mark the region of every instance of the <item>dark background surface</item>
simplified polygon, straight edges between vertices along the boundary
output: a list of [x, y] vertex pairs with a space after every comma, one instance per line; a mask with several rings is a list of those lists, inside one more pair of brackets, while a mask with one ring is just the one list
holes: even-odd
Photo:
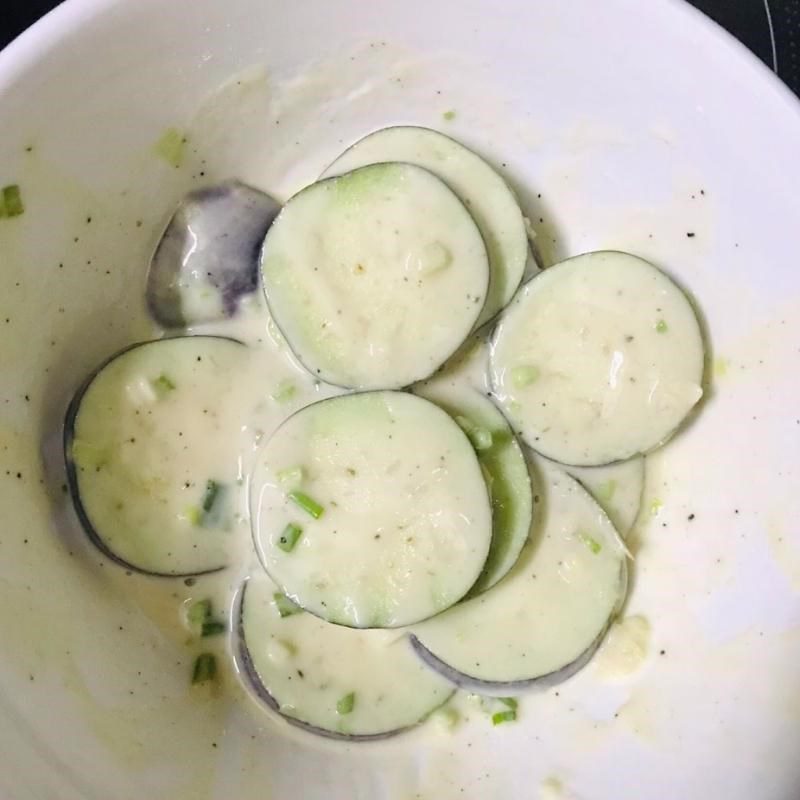
[[[800, 95], [800, 0], [690, 0], [691, 3], [732, 33], [778, 74], [796, 93]], [[0, 0], [0, 48], [58, 3], [53, 0]]]

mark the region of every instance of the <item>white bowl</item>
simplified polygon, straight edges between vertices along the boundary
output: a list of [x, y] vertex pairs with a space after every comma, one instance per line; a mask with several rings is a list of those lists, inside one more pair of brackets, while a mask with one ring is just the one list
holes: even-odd
[[[753, 57], [686, 5], [665, 0], [538, 2], [339, 0], [69, 0], [0, 54], [0, 185], [20, 184], [27, 210], [19, 219], [0, 219], [0, 599], [0, 796], [10, 798], [322, 798], [499, 797], [662, 798], [784, 798], [800, 792], [794, 738], [800, 715], [796, 658], [800, 649], [798, 510], [800, 283], [797, 264], [800, 117], [796, 101]], [[122, 574], [66, 529], [67, 503], [58, 464], [59, 430], [66, 400], [85, 372], [118, 347], [149, 334], [142, 295], [146, 263], [167, 215], [187, 188], [234, 174], [283, 196], [315, 177], [347, 144], [373, 128], [397, 122], [423, 123], [452, 133], [492, 159], [518, 189], [547, 260], [607, 245], [633, 251], [662, 265], [692, 291], [705, 315], [713, 352], [711, 395], [696, 423], [651, 461], [634, 583], [626, 613], [647, 615], [652, 631], [644, 665], [611, 684], [592, 666], [560, 689], [525, 701], [519, 724], [493, 730], [478, 719], [451, 733], [431, 727], [384, 744], [346, 747], [291, 733], [234, 692], [198, 700], [187, 688], [188, 655], [145, 586], [131, 593]], [[183, 167], [174, 168], [153, 147], [169, 127], [191, 131]]]

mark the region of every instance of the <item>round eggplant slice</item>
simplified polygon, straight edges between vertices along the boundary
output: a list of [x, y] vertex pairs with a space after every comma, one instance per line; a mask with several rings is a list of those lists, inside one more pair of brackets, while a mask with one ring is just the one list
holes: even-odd
[[366, 740], [387, 738], [418, 724], [453, 695], [450, 683], [429, 669], [416, 658], [405, 636], [396, 632], [377, 630], [357, 630], [329, 624], [298, 608], [264, 575], [247, 580], [242, 588], [236, 613], [238, 636], [236, 654], [240, 673], [255, 694], [290, 723], [316, 734], [339, 739]]
[[645, 479], [645, 458], [640, 456], [625, 461], [597, 467], [563, 467], [567, 473], [580, 482], [606, 513], [623, 539], [629, 534], [640, 512]]
[[500, 175], [482, 158], [455, 140], [437, 131], [422, 127], [396, 126], [373, 132], [351, 146], [326, 171], [322, 177], [338, 175], [356, 168], [381, 162], [397, 161], [415, 164], [429, 170], [447, 183], [467, 207], [478, 225], [488, 250], [491, 274], [487, 300], [475, 327], [491, 319], [511, 300], [523, 277], [529, 250], [524, 219], [514, 194]]
[[91, 541], [105, 556], [128, 569], [152, 575], [185, 576], [210, 572], [224, 568], [243, 505], [239, 477], [239, 436], [243, 415], [242, 401], [234, 387], [237, 374], [246, 369], [250, 351], [239, 342], [221, 337], [193, 336], [136, 344], [104, 362], [79, 390], [70, 404], [65, 421], [64, 444], [68, 484], [76, 512]]
[[263, 284], [272, 316], [298, 359], [315, 376], [331, 384], [358, 389], [399, 389], [430, 375], [454, 353], [471, 331], [485, 303], [489, 279], [489, 262], [483, 239], [467, 208], [444, 182], [426, 170], [410, 164], [390, 163], [369, 166], [313, 184], [289, 199], [265, 238], [262, 257]]
[[507, 421], [490, 400], [469, 386], [444, 384], [435, 381], [414, 387], [415, 393], [437, 404], [455, 419], [470, 439], [484, 473], [492, 503], [492, 540], [488, 557], [481, 575], [470, 591], [471, 596], [491, 588], [513, 568], [529, 536], [534, 511], [531, 481], [525, 456]]
[[495, 395], [513, 426], [532, 449], [561, 463], [578, 466], [603, 465], [645, 453], [663, 444], [678, 428], [701, 397], [705, 346], [691, 302], [671, 279], [646, 261], [625, 253], [606, 251], [581, 255], [551, 267], [526, 284], [503, 315], [493, 338], [490, 374]]
[[265, 193], [232, 179], [214, 186], [197, 190], [187, 194], [168, 224], [152, 258], [147, 280], [146, 297], [149, 310], [154, 320], [167, 329], [184, 327], [234, 316], [243, 297], [256, 291], [258, 284], [260, 249], [268, 228], [280, 210], [279, 204]]
[[546, 687], [570, 677], [589, 660], [617, 611], [626, 587], [625, 551], [608, 517], [580, 484], [556, 466], [538, 461], [542, 483], [542, 524], [507, 577], [490, 590], [414, 627], [411, 643], [423, 661], [459, 687], [487, 695], [504, 696], [535, 687]]
[[252, 515], [257, 552], [268, 574], [294, 602], [329, 622], [359, 628], [398, 627], [430, 617], [459, 601], [478, 579], [488, 555], [492, 532], [491, 506], [481, 467], [467, 436], [448, 414], [431, 402], [411, 394], [387, 391], [346, 395], [317, 402], [292, 415], [259, 450], [250, 484]]

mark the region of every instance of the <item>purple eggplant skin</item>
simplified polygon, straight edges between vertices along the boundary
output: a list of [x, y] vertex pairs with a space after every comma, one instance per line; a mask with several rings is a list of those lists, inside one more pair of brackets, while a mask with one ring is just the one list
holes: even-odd
[[608, 623], [588, 647], [573, 661], [549, 673], [531, 678], [511, 681], [489, 681], [471, 676], [454, 668], [442, 660], [431, 651], [412, 633], [409, 638], [412, 648], [424, 663], [458, 688], [485, 696], [506, 697], [533, 691], [549, 689], [567, 680], [587, 665], [602, 642], [611, 623], [610, 619]]
[[233, 178], [216, 185], [190, 192], [184, 198], [170, 220], [154, 252], [147, 277], [146, 298], [149, 313], [156, 322], [168, 330], [214, 320], [213, 316], [189, 315], [182, 306], [180, 285], [183, 275], [201, 275], [220, 295], [223, 318], [236, 316], [241, 298], [258, 290], [260, 275], [260, 251], [265, 235], [281, 207], [272, 197]]
[[[78, 476], [78, 469], [71, 455], [73, 442], [75, 437], [75, 425], [84, 395], [97, 376], [110, 364], [118, 358], [136, 348], [152, 345], [164, 340], [149, 340], [130, 345], [115, 353], [100, 364], [83, 382], [73, 396], [66, 411], [63, 429], [63, 449], [68, 491], [79, 521], [90, 542], [105, 558], [129, 571], [152, 577], [167, 578], [185, 578], [216, 573], [225, 569], [227, 565], [197, 572], [161, 572], [145, 569], [122, 558], [109, 548], [93, 524], [81, 500]], [[204, 336], [193, 338], [227, 339], [243, 346], [246, 346], [237, 340], [218, 336]]]
[[329, 739], [358, 743], [388, 739], [411, 730], [425, 719], [419, 720], [417, 724], [401, 728], [374, 734], [346, 734], [321, 728], [294, 717], [283, 713], [278, 702], [269, 692], [263, 683], [256, 669], [249, 651], [244, 633], [243, 617], [248, 581], [245, 580], [239, 590], [233, 606], [234, 654], [237, 671], [242, 678], [246, 688], [271, 711], [277, 714], [288, 723], [309, 733]]

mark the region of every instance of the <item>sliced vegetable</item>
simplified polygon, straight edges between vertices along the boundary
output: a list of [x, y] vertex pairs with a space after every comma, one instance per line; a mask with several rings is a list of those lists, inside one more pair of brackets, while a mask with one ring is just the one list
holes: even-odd
[[176, 387], [173, 381], [166, 375], [162, 374], [155, 380], [153, 384], [157, 394], [164, 396], [175, 389]]
[[201, 631], [201, 635], [203, 638], [213, 636], [223, 633], [227, 630], [225, 623], [218, 620], [209, 619], [202, 624]]
[[289, 616], [293, 614], [302, 612], [302, 609], [280, 592], [276, 592], [273, 596], [273, 600], [280, 616], [283, 617]]
[[15, 184], [3, 187], [0, 197], [0, 217], [6, 216], [10, 218], [19, 216], [23, 214], [25, 210], [19, 186]]
[[300, 362], [313, 374], [330, 383], [353, 388], [399, 388], [430, 375], [459, 347], [477, 320], [485, 302], [489, 276], [488, 256], [481, 235], [466, 207], [445, 184], [428, 171], [409, 164], [390, 163], [370, 166], [311, 185], [289, 200], [267, 234], [263, 247], [262, 270], [267, 300], [274, 319]]
[[584, 486], [608, 515], [620, 535], [625, 538], [633, 526], [638, 516], [641, 505], [645, 478], [645, 459], [641, 456], [625, 461], [599, 467], [563, 467], [567, 472]]
[[156, 141], [153, 149], [156, 154], [163, 159], [171, 166], [178, 169], [183, 164], [186, 153], [186, 148], [188, 143], [188, 139], [185, 133], [173, 127], [166, 129], [160, 138]]
[[341, 155], [326, 171], [323, 177], [340, 174], [370, 164], [392, 161], [411, 163], [427, 169], [439, 177], [453, 190], [469, 209], [479, 228], [488, 249], [491, 273], [488, 297], [477, 323], [481, 325], [490, 319], [511, 300], [522, 279], [528, 254], [528, 244], [523, 216], [513, 192], [495, 170], [479, 156], [448, 136], [427, 128], [407, 126], [399, 126], [379, 130], [358, 141]]
[[239, 621], [236, 654], [240, 675], [259, 698], [291, 723], [321, 735], [345, 739], [365, 739], [384, 738], [416, 725], [449, 699], [454, 691], [449, 683], [425, 666], [416, 658], [405, 637], [389, 631], [352, 629], [329, 624], [310, 614], [276, 614], [275, 597], [283, 597], [266, 575], [262, 575], [247, 581], [241, 592], [236, 613]]
[[277, 542], [277, 546], [284, 552], [291, 552], [294, 548], [302, 533], [302, 528], [294, 523], [288, 523], [283, 530]]
[[221, 487], [219, 483], [213, 480], [208, 480], [206, 486], [206, 488], [202, 503], [202, 510], [207, 514], [211, 512], [218, 501], [220, 496], [220, 491]]
[[[470, 591], [472, 596], [493, 586], [511, 570], [529, 536], [533, 514], [533, 493], [526, 459], [509, 425], [491, 401], [469, 386], [437, 379], [416, 386], [414, 392], [438, 405], [456, 419], [469, 435], [485, 473], [492, 504], [492, 540], [489, 555], [480, 576]], [[485, 432], [476, 437], [475, 431]], [[487, 441], [488, 447], [482, 446]]]
[[197, 190], [187, 194], [170, 221], [152, 258], [147, 281], [146, 296], [151, 315], [160, 324], [167, 328], [177, 328], [234, 316], [243, 297], [257, 290], [259, 252], [265, 233], [281, 208], [270, 196], [234, 180], [218, 185]]
[[[422, 660], [458, 686], [487, 695], [502, 696], [536, 686], [545, 687], [566, 679], [586, 663], [604, 635], [625, 590], [626, 554], [609, 519], [582, 486], [557, 467], [542, 461], [537, 463], [541, 472], [543, 500], [543, 522], [507, 578], [492, 589], [414, 627], [411, 641]], [[589, 537], [601, 547], [596, 553], [581, 537]]]
[[476, 451], [484, 451], [490, 449], [493, 443], [492, 431], [475, 423], [466, 417], [459, 415], [455, 415], [455, 420], [467, 435]]
[[186, 615], [186, 619], [188, 626], [193, 632], [198, 633], [202, 637], [214, 636], [222, 633], [227, 630], [226, 624], [220, 620], [214, 619], [213, 612], [212, 603], [210, 599], [203, 599], [193, 603], [189, 608]]
[[514, 697], [496, 697], [480, 696], [475, 694], [471, 694], [468, 699], [479, 702], [480, 707], [489, 718], [494, 726], [508, 722], [512, 722], [516, 720], [516, 714], [518, 707], [518, 700]]
[[602, 549], [602, 544], [598, 540], [586, 533], [579, 531], [577, 535], [580, 540], [595, 554], [599, 554]]
[[[260, 450], [251, 482], [251, 503], [254, 513], [256, 546], [263, 564], [283, 592], [302, 607], [327, 620], [352, 627], [396, 627], [431, 616], [459, 601], [476, 581], [487, 559], [492, 531], [491, 507], [481, 468], [469, 441], [455, 422], [437, 406], [415, 395], [389, 391], [346, 395], [309, 405], [289, 418]], [[277, 475], [299, 463], [307, 465], [302, 491], [286, 493]], [[285, 526], [295, 524], [299, 506], [308, 512], [302, 523], [303, 538], [288, 549], [282, 538]], [[325, 498], [325, 513], [313, 498]]]
[[[623, 253], [607, 251], [578, 256], [548, 269], [525, 285], [505, 314], [494, 335], [491, 362], [492, 390], [515, 428], [533, 449], [561, 463], [584, 466], [607, 464], [650, 451], [670, 438], [702, 395], [704, 347], [699, 323], [686, 296], [666, 275], [642, 259]], [[668, 332], [658, 330], [658, 320], [668, 323]], [[520, 375], [531, 376], [536, 369], [536, 380], [520, 379]]]
[[353, 710], [355, 706], [355, 692], [350, 692], [338, 701], [336, 707], [337, 713], [341, 715], [350, 714]]
[[[217, 337], [197, 336], [162, 340], [133, 346], [106, 361], [79, 390], [69, 407], [65, 423], [64, 442], [69, 489], [78, 515], [91, 541], [110, 559], [130, 569], [151, 574], [183, 576], [218, 570], [226, 564], [232, 541], [233, 488], [238, 474], [240, 428], [245, 408], [234, 381], [246, 367], [250, 354], [239, 342]], [[162, 375], [169, 375], [174, 387], [164, 398], [153, 387]]]
[[303, 492], [296, 490], [289, 492], [288, 497], [292, 502], [309, 515], [315, 519], [319, 519], [324, 512], [324, 508], [312, 498]]
[[192, 677], [192, 685], [200, 684], [209, 682], [215, 680], [218, 672], [216, 656], [210, 653], [203, 653], [197, 657], [194, 663]]
[[212, 612], [212, 607], [211, 600], [207, 599], [203, 599], [195, 602], [190, 606], [186, 614], [186, 620], [189, 627], [194, 630], [199, 630], [205, 622], [211, 618]]

